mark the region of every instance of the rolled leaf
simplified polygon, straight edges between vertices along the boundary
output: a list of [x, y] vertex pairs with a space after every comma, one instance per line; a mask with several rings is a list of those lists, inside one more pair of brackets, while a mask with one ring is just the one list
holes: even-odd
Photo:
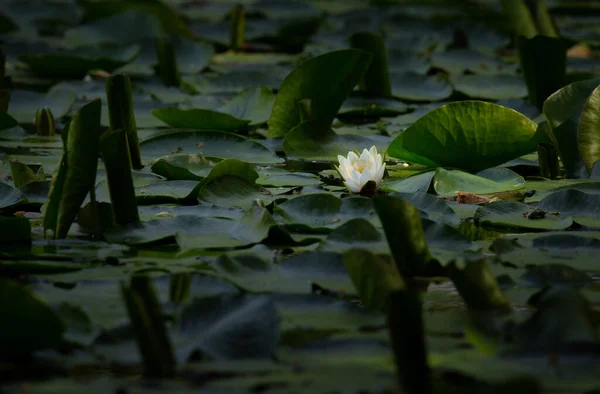
[[35, 129], [37, 134], [43, 136], [51, 136], [55, 134], [56, 128], [56, 123], [53, 114], [49, 108], [41, 108], [37, 110], [35, 118]]
[[381, 196], [373, 198], [375, 210], [382, 223], [385, 235], [394, 259], [400, 273], [403, 275], [410, 277], [417, 275], [431, 259], [431, 257], [422, 227], [419, 211], [409, 202], [398, 197], [386, 196]]
[[103, 134], [100, 139], [100, 149], [107, 173], [107, 178], [112, 207], [115, 223], [122, 226], [125, 226], [139, 222], [139, 215], [136, 202], [133, 181], [129, 164], [129, 151], [127, 137], [125, 131], [121, 130], [113, 131], [111, 130]]
[[529, 39], [520, 35], [517, 40], [520, 62], [528, 89], [529, 102], [537, 107], [541, 110], [546, 99], [565, 85], [566, 79], [566, 75], [567, 55], [566, 57], [567, 46], [565, 42], [558, 38], [542, 36], [537, 36]]
[[181, 83], [181, 79], [177, 63], [176, 53], [172, 43], [167, 37], [155, 37], [155, 46], [158, 63], [156, 67], [156, 73], [165, 86], [179, 86]]
[[174, 377], [176, 364], [170, 341], [168, 337], [160, 304], [150, 278], [145, 276], [133, 276], [130, 285], [121, 284], [121, 293], [126, 305], [130, 320], [143, 361], [146, 377], [165, 378]]
[[99, 146], [99, 137], [101, 130], [101, 102], [99, 98], [80, 108], [74, 115], [68, 128], [63, 131], [64, 152], [60, 162], [55, 171], [49, 195], [49, 199], [44, 219], [44, 232], [52, 231], [54, 238], [65, 238], [71, 225], [88, 193], [95, 184], [98, 160]]
[[27, 184], [34, 182], [45, 181], [45, 176], [43, 168], [41, 165], [29, 165], [19, 162], [15, 160], [11, 160], [11, 169], [12, 179], [15, 187], [19, 188]]
[[242, 47], [245, 41], [245, 30], [246, 28], [245, 11], [243, 6], [238, 4], [233, 7], [231, 12], [230, 33], [230, 46], [235, 52]]
[[373, 55], [372, 61], [368, 69], [362, 78], [359, 84], [360, 89], [373, 96], [387, 97], [392, 96], [392, 92], [389, 74], [387, 50], [383, 38], [380, 36], [370, 32], [360, 32], [353, 34], [350, 38], [350, 46], [355, 49], [360, 49], [369, 52]]
[[427, 354], [424, 335], [424, 325], [422, 313], [422, 308], [419, 291], [415, 289], [397, 290], [389, 295], [388, 326], [399, 382], [402, 387], [407, 394], [433, 394], [430, 369], [427, 361]]
[[490, 271], [485, 260], [476, 261], [468, 262], [464, 269], [460, 269], [455, 264], [448, 267], [448, 274], [469, 309], [476, 310], [497, 310], [503, 312], [510, 312], [512, 308], [509, 302], [502, 292], [495, 277]]
[[388, 311], [390, 296], [393, 292], [404, 289], [405, 284], [395, 265], [391, 264], [367, 250], [354, 249], [344, 253], [344, 264], [361, 299], [366, 307], [373, 310]]
[[110, 124], [112, 130], [124, 130], [127, 137], [131, 167], [135, 169], [141, 169], [143, 166], [140, 153], [139, 142], [133, 104], [130, 78], [126, 75], [116, 75], [108, 78], [106, 82], [106, 90]]

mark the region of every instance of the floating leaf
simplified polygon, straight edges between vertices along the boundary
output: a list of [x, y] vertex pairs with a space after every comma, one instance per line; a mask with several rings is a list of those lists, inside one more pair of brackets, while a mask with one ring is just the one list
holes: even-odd
[[175, 129], [163, 134], [144, 140], [140, 145], [142, 156], [155, 158], [168, 155], [174, 153], [197, 154], [201, 154], [208, 157], [215, 157], [224, 159], [231, 158], [235, 158], [258, 164], [270, 164], [281, 163], [283, 160], [279, 158], [267, 148], [259, 143], [241, 136], [229, 133], [214, 131], [204, 131], [182, 130]]
[[483, 224], [489, 224], [502, 227], [547, 230], [562, 230], [572, 226], [573, 220], [570, 216], [564, 217], [548, 213], [539, 218], [531, 218], [527, 215], [534, 210], [530, 206], [516, 201], [504, 200], [493, 202], [479, 208], [475, 214], [475, 219]]
[[474, 175], [464, 172], [456, 170], [446, 170], [442, 168], [438, 168], [435, 173], [434, 180], [434, 188], [437, 193], [442, 196], [454, 196], [458, 192], [465, 192], [477, 194], [490, 194], [521, 189], [525, 187], [525, 180], [518, 174], [506, 168], [491, 168], [482, 171]]
[[324, 122], [316, 120], [308, 120], [302, 122], [292, 129], [285, 137], [283, 144], [283, 149], [288, 156], [298, 159], [337, 161], [337, 155], [347, 155], [349, 151], [366, 148], [375, 145], [379, 151], [385, 151], [385, 147], [389, 141], [389, 137], [377, 136], [369, 136], [346, 134], [337, 134], [327, 126]]

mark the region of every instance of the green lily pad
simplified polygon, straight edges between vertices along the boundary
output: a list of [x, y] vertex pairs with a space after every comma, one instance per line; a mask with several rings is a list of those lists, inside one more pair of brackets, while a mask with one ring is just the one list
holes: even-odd
[[400, 101], [386, 98], [374, 97], [373, 98], [357, 96], [350, 96], [343, 104], [338, 113], [338, 117], [390, 117], [399, 115], [409, 111], [410, 107]]
[[251, 126], [254, 126], [262, 124], [269, 120], [271, 112], [276, 96], [272, 93], [271, 89], [265, 86], [248, 88], [239, 93], [238, 95], [217, 110], [221, 112], [229, 114], [239, 119], [243, 119], [249, 121]]
[[392, 178], [384, 181], [382, 188], [390, 191], [404, 193], [427, 192], [429, 189], [434, 176], [436, 172], [434, 171], [429, 171], [413, 175], [407, 178], [396, 180]]
[[445, 105], [426, 114], [392, 141], [387, 150], [389, 156], [415, 163], [430, 166], [447, 166], [472, 171], [478, 171], [501, 164], [535, 150], [538, 143], [544, 141], [545, 136], [537, 134], [537, 124], [515, 111], [495, 104], [476, 101], [464, 101]]
[[214, 159], [207, 158], [198, 154], [173, 154], [156, 159], [153, 163], [151, 169], [154, 173], [164, 177], [170, 180], [200, 180], [208, 175], [216, 163]]
[[172, 127], [192, 129], [209, 130], [234, 131], [247, 128], [250, 125], [255, 126], [268, 121], [275, 96], [271, 92], [269, 88], [263, 86], [259, 88], [249, 88], [245, 90], [221, 107], [214, 110], [193, 108], [189, 109], [182, 109], [170, 107], [166, 108], [152, 110], [152, 114], [167, 124]]
[[241, 120], [227, 114], [215, 111], [203, 109], [183, 109], [168, 107], [167, 108], [155, 109], [151, 111], [154, 116], [158, 118], [166, 124], [174, 128], [194, 129], [203, 130], [236, 131], [247, 127], [250, 121]]
[[269, 231], [276, 223], [272, 216], [265, 208], [259, 207], [253, 207], [248, 210], [244, 216], [237, 221], [229, 221], [232, 223], [224, 223], [221, 219], [221, 224], [213, 223], [209, 222], [203, 226], [196, 225], [191, 228], [182, 227], [182, 231], [178, 231], [176, 235], [176, 240], [181, 249], [196, 249], [232, 247], [258, 243], [265, 239], [269, 233]]
[[194, 215], [179, 215], [173, 218], [165, 218], [153, 219], [136, 226], [121, 230], [115, 230], [105, 233], [107, 240], [112, 243], [121, 243], [129, 245], [140, 245], [163, 241], [169, 239], [176, 240], [180, 247], [184, 249], [219, 249], [243, 246], [261, 241], [267, 235], [270, 224], [275, 224], [272, 218], [268, 220], [270, 216], [263, 208], [257, 208], [248, 213], [238, 221], [219, 217], [201, 217]]
[[571, 226], [574, 223], [572, 217], [565, 217], [549, 214], [541, 218], [530, 218], [526, 215], [534, 210], [528, 205], [516, 201], [506, 200], [500, 200], [478, 208], [475, 214], [475, 219], [481, 223], [491, 225], [503, 227], [528, 229], [543, 230], [563, 230]]
[[357, 248], [368, 250], [375, 254], [383, 254], [388, 255], [391, 253], [385, 235], [381, 232], [368, 220], [360, 218], [356, 218], [346, 222], [329, 233], [327, 237], [318, 247], [318, 251], [328, 252], [345, 253]]
[[281, 223], [286, 224], [307, 226], [311, 230], [317, 230], [326, 231], [337, 227], [352, 219], [361, 218], [366, 219], [373, 222], [378, 220], [373, 210], [373, 206], [370, 199], [362, 197], [353, 197], [341, 199], [326, 193], [317, 193], [293, 198], [275, 207], [274, 212], [274, 218]]
[[314, 174], [302, 172], [293, 172], [287, 171], [281, 168], [273, 167], [263, 167], [258, 169], [259, 178], [255, 182], [262, 186], [280, 187], [287, 186], [312, 186], [321, 184], [320, 178]]
[[[205, 204], [210, 204], [222, 207], [238, 207], [245, 210], [249, 209], [257, 202], [269, 202], [278, 198], [267, 189], [249, 181], [239, 177], [230, 175], [225, 175], [209, 180], [200, 187], [196, 187], [198, 202]], [[196, 192], [192, 190], [192, 195]]]
[[466, 71], [482, 75], [496, 75], [500, 74], [515, 75], [517, 66], [506, 63], [497, 58], [490, 57], [468, 49], [455, 49], [447, 52], [438, 52], [433, 54], [431, 60], [432, 66], [443, 69], [451, 74], [456, 75], [462, 74]]
[[154, 158], [175, 153], [194, 154], [202, 154], [207, 157], [228, 158], [236, 158], [258, 164], [272, 164], [281, 163], [283, 160], [279, 158], [262, 145], [249, 139], [233, 134], [216, 131], [204, 131], [182, 130], [175, 129], [167, 133], [150, 138], [141, 142], [140, 147], [143, 156], [147, 158]]
[[42, 94], [31, 91], [22, 91], [16, 90], [11, 92], [11, 99], [9, 105], [8, 113], [20, 123], [25, 123], [30, 124], [34, 123], [37, 110], [41, 108], [48, 108], [52, 113], [55, 119], [59, 119], [70, 111], [74, 104], [76, 99], [76, 94], [57, 88], [52, 88], [47, 93]]
[[232, 70], [224, 74], [205, 74], [193, 76], [186, 76], [182, 77], [182, 82], [192, 87], [198, 92], [204, 94], [214, 94], [218, 93], [223, 94], [227, 93], [232, 94], [237, 94], [251, 86], [266, 86], [272, 89], [278, 89], [280, 85], [289, 71], [289, 67], [273, 66], [269, 68], [257, 70]]
[[446, 170], [442, 168], [438, 168], [435, 174], [433, 183], [436, 193], [442, 196], [454, 196], [457, 192], [462, 191], [477, 194], [489, 194], [521, 189], [525, 187], [525, 180], [518, 174], [507, 168], [490, 168], [482, 171], [474, 175], [462, 171], [454, 170]]
[[100, 69], [110, 72], [130, 62], [136, 57], [140, 50], [140, 46], [132, 46], [122, 49], [116, 50], [113, 48], [110, 50], [82, 50], [75, 52], [62, 52], [20, 55], [18, 59], [27, 65], [31, 71], [39, 75], [65, 78], [72, 77], [84, 77], [88, 71]]
[[497, 100], [515, 98], [522, 98], [528, 96], [527, 87], [521, 76], [511, 75], [458, 75], [450, 77], [455, 90], [471, 98]]
[[558, 212], [561, 217], [566, 217], [571, 216], [575, 222], [585, 226], [598, 229], [600, 226], [600, 195], [596, 194], [588, 194], [575, 189], [566, 189], [551, 194], [535, 204], [539, 208], [555, 213]]
[[450, 226], [457, 227], [460, 223], [460, 218], [446, 203], [433, 195], [423, 192], [409, 192], [399, 193], [397, 192], [390, 195], [400, 197], [408, 201], [416, 207], [421, 213], [421, 217], [433, 221], [450, 225]]
[[401, 99], [413, 101], [439, 101], [447, 99], [452, 95], [453, 89], [451, 84], [445, 78], [434, 76], [429, 76], [418, 74], [411, 72], [395, 73], [390, 75], [393, 96]]
[[367, 149], [374, 145], [377, 147], [378, 151], [385, 151], [385, 148], [389, 142], [389, 137], [374, 135], [369, 136], [345, 134], [337, 134], [324, 123], [320, 121], [304, 121], [299, 124], [290, 131], [285, 137], [283, 144], [283, 149], [288, 156], [298, 159], [330, 161], [337, 161], [337, 155], [341, 155], [346, 156], [349, 151]]

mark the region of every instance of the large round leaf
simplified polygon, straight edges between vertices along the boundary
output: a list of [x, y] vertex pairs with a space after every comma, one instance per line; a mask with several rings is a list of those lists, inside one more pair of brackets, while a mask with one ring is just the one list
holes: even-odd
[[299, 100], [311, 99], [315, 110], [314, 118], [330, 125], [347, 96], [356, 85], [369, 66], [372, 55], [361, 50], [352, 49], [332, 52], [307, 60], [291, 72], [283, 82], [280, 88], [273, 107], [269, 124], [269, 137], [282, 137], [298, 124], [301, 120], [297, 104]]
[[536, 133], [537, 124], [516, 111], [491, 103], [475, 101], [465, 101], [445, 105], [426, 114], [392, 141], [387, 150], [387, 155], [417, 164], [453, 167], [471, 171], [477, 171], [501, 164], [535, 150], [538, 143], [542, 141], [542, 136]]
[[223, 158], [235, 158], [254, 163], [261, 164], [266, 164], [281, 163], [282, 159], [279, 158], [265, 147], [259, 143], [237, 135], [224, 132], [212, 131], [197, 131], [182, 129], [176, 129], [168, 133], [162, 134], [144, 141], [140, 145], [142, 155], [148, 158], [154, 158], [168, 155], [173, 153], [196, 154], [202, 154], [205, 156]]

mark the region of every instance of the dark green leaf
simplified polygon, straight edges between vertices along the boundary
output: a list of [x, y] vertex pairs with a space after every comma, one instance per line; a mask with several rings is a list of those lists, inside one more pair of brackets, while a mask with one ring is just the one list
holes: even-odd
[[373, 55], [371, 64], [366, 72], [363, 76], [359, 85], [362, 90], [373, 96], [388, 97], [392, 95], [388, 66], [387, 51], [384, 41], [382, 37], [370, 32], [359, 32], [350, 36], [350, 46], [355, 49], [360, 49]]
[[130, 166], [130, 160], [128, 140], [128, 135], [125, 130], [109, 130], [100, 137], [99, 146], [106, 171], [112, 209], [115, 222], [121, 226], [125, 226], [138, 223], [140, 219], [138, 213], [133, 181]]
[[388, 155], [414, 163], [430, 166], [447, 166], [472, 171], [479, 171], [505, 162], [536, 150], [537, 143], [545, 137], [536, 134], [537, 124], [515, 111], [495, 104], [476, 101], [465, 101], [445, 105], [426, 114], [392, 141], [387, 150]]
[[542, 36], [537, 36], [532, 38], [518, 37], [517, 44], [519, 52], [520, 62], [528, 89], [530, 103], [542, 109], [545, 100], [551, 95], [565, 85], [566, 67], [566, 53], [567, 47], [565, 42], [558, 38]]
[[359, 249], [353, 249], [344, 253], [344, 264], [362, 301], [366, 307], [373, 310], [390, 311], [389, 299], [391, 294], [396, 291], [404, 289], [405, 285], [403, 278], [399, 273], [395, 264], [386, 261], [367, 250]]
[[269, 122], [269, 137], [283, 137], [292, 129], [300, 123], [300, 115], [297, 109], [297, 101], [304, 99], [312, 99], [317, 110], [316, 119], [330, 126], [347, 96], [355, 86], [370, 64], [372, 56], [367, 52], [352, 49], [333, 52], [318, 56], [302, 63], [287, 76], [280, 88], [274, 104]]
[[231, 132], [246, 128], [250, 122], [246, 120], [242, 120], [225, 113], [204, 109], [190, 109], [186, 110], [170, 107], [151, 110], [153, 115], [171, 127], [178, 128], [208, 130], [230, 131]]
[[127, 136], [128, 156], [128, 162], [129, 160], [133, 169], [141, 169], [143, 166], [140, 155], [139, 142], [133, 104], [131, 86], [131, 82], [128, 76], [124, 75], [117, 75], [107, 78], [106, 85], [106, 91], [111, 130], [123, 130]]
[[101, 101], [97, 99], [82, 107], [72, 118], [68, 130], [63, 131], [63, 138], [65, 142], [65, 150], [59, 166], [55, 172], [44, 219], [44, 231], [52, 230], [52, 238], [65, 238], [69, 229], [89, 191], [94, 187], [98, 162], [99, 148]]
[[429, 261], [431, 257], [429, 251], [421, 223], [419, 211], [409, 202], [398, 197], [386, 196], [380, 196], [373, 199], [375, 210], [380, 219], [389, 245], [394, 259], [400, 273], [411, 277], [418, 274]]
[[6, 279], [0, 279], [0, 306], [5, 324], [0, 325], [0, 339], [3, 352], [21, 354], [39, 350], [57, 347], [60, 344], [65, 327], [60, 319], [52, 309], [18, 282]]

